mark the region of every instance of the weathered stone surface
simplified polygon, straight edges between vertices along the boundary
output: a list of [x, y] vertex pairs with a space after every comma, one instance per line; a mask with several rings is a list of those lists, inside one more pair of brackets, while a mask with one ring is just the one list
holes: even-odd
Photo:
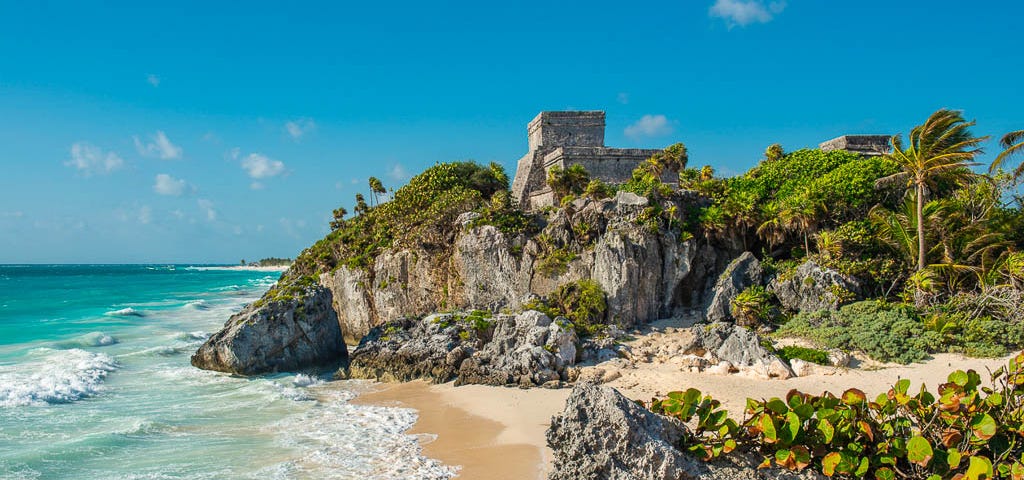
[[717, 322], [712, 324], [696, 325], [692, 329], [703, 349], [713, 354], [718, 360], [729, 362], [732, 367], [743, 373], [751, 373], [764, 378], [777, 378], [784, 379], [795, 376], [786, 363], [763, 347], [759, 337], [751, 330], [725, 322]]
[[478, 332], [469, 325], [459, 321], [451, 314], [429, 315], [421, 319], [401, 319], [372, 328], [352, 353], [349, 365], [349, 378], [363, 378], [381, 381], [405, 381], [424, 379], [439, 383], [447, 382], [456, 376], [462, 362], [476, 351], [476, 347], [483, 343], [489, 332]]
[[734, 319], [731, 312], [731, 302], [740, 293], [748, 287], [763, 284], [763, 270], [759, 261], [749, 252], [744, 252], [741, 256], [732, 261], [721, 275], [716, 283], [714, 288], [705, 305], [704, 312], [705, 317], [708, 322], [715, 322]]
[[347, 350], [343, 340], [337, 316], [332, 306], [330, 290], [315, 285], [293, 299], [281, 301], [270, 301], [260, 307], [250, 305], [229, 319], [222, 330], [212, 335], [191, 358], [192, 365], [204, 369], [247, 375], [289, 370], [315, 365], [343, 362], [347, 359]]
[[566, 370], [574, 364], [576, 336], [572, 330], [564, 328], [540, 312], [527, 311], [517, 315], [496, 315], [490, 319], [492, 326], [480, 332], [462, 316], [450, 314], [430, 315], [421, 320], [409, 319], [392, 322], [373, 328], [351, 355], [349, 374], [351, 378], [368, 378], [383, 381], [403, 381], [425, 379], [439, 383], [455, 380], [457, 385], [474, 384], [539, 386], [566, 379]]
[[563, 322], [554, 322], [544, 314], [534, 311], [527, 311], [515, 316], [500, 315], [496, 317], [494, 334], [491, 340], [484, 345], [479, 352], [462, 363], [455, 385], [471, 384], [539, 386], [551, 381], [567, 379], [566, 369], [574, 364], [576, 335], [571, 328], [562, 328]]
[[573, 389], [562, 412], [554, 417], [547, 432], [547, 441], [554, 453], [553, 468], [548, 480], [600, 479], [605, 480], [681, 480], [704, 479], [731, 480], [776, 479], [814, 479], [823, 478], [809, 471], [793, 473], [777, 469], [759, 470], [757, 456], [735, 452], [717, 461], [708, 463], [685, 454], [675, 447], [686, 434], [686, 426], [677, 420], [651, 413], [611, 388], [587, 384], [579, 384]]
[[810, 260], [799, 266], [793, 274], [783, 279], [775, 278], [769, 284], [767, 289], [774, 293], [784, 308], [793, 312], [806, 311], [811, 312], [821, 310], [836, 310], [842, 305], [860, 299], [861, 287], [857, 280], [830, 269], [821, 266]]

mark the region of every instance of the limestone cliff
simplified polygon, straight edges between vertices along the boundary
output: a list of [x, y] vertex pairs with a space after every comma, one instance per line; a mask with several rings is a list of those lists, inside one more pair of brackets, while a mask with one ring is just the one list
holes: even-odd
[[[530, 298], [546, 296], [565, 283], [591, 278], [605, 291], [608, 309], [603, 322], [627, 328], [671, 315], [674, 309], [699, 305], [704, 299], [705, 278], [691, 279], [695, 271], [701, 276], [720, 273], [731, 257], [720, 249], [693, 238], [681, 239], [680, 229], [661, 228], [649, 221], [650, 210], [647, 199], [622, 191], [614, 198], [601, 200], [581, 199], [538, 218], [543, 227], [538, 235], [508, 235], [492, 225], [472, 226], [472, 215], [460, 217], [452, 227], [453, 234], [451, 248], [429, 250], [424, 248], [388, 249], [376, 257], [367, 269], [344, 266], [318, 274], [319, 288], [307, 291], [329, 299], [332, 309], [305, 310], [304, 322], [338, 325], [345, 340], [354, 345], [374, 327], [388, 321], [456, 309], [515, 310]], [[251, 329], [240, 328], [234, 318], [201, 349], [194, 364], [202, 368], [248, 373], [317, 360], [315, 353], [290, 360], [250, 359], [242, 370], [232, 364], [233, 352], [241, 347], [251, 351]], [[285, 319], [287, 315], [265, 311], [282, 307], [270, 304], [245, 310], [244, 318]], [[256, 354], [279, 355], [293, 351], [276, 347], [254, 350]], [[287, 339], [278, 339], [268, 331], [267, 340], [279, 343]], [[307, 301], [301, 292], [297, 304]]]

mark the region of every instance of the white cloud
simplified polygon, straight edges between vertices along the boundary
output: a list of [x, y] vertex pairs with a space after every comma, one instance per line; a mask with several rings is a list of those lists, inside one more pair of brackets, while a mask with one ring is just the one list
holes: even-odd
[[666, 117], [660, 114], [656, 115], [647, 114], [643, 116], [636, 122], [626, 127], [624, 131], [626, 136], [635, 139], [646, 137], [655, 137], [667, 135], [673, 132], [673, 128]]
[[160, 195], [179, 196], [183, 194], [186, 188], [186, 182], [181, 179], [177, 179], [168, 174], [157, 174], [155, 178], [155, 183], [153, 187], [154, 191]]
[[316, 126], [315, 122], [311, 119], [306, 118], [303, 118], [292, 121], [285, 122], [285, 130], [292, 139], [296, 141], [300, 140], [305, 135], [315, 130]]
[[392, 179], [396, 181], [404, 181], [409, 179], [410, 177], [408, 172], [402, 164], [395, 164], [388, 172], [388, 176]]
[[183, 219], [185, 216], [184, 212], [179, 209], [176, 209], [172, 211], [171, 210], [170, 214], [179, 220]]
[[139, 210], [137, 217], [138, 222], [142, 224], [147, 224], [151, 222], [152, 216], [152, 209], [148, 206], [142, 206]]
[[154, 87], [158, 87], [160, 84], [161, 80], [159, 76], [154, 74], [148, 74], [147, 77], [147, 82], [151, 84]]
[[625, 92], [620, 92], [617, 96], [617, 102], [624, 105], [629, 103], [629, 94]]
[[786, 8], [786, 1], [773, 1], [765, 5], [762, 0], [716, 0], [709, 10], [709, 16], [723, 18], [730, 28], [737, 26], [742, 27], [754, 23], [767, 23]]
[[176, 159], [181, 159], [183, 151], [182, 148], [172, 143], [163, 131], [158, 131], [150, 137], [152, 141], [144, 144], [138, 136], [133, 137], [136, 148], [140, 155], [160, 158], [165, 160]]
[[270, 178], [278, 175], [284, 172], [285, 166], [283, 162], [272, 159], [264, 155], [257, 153], [252, 153], [242, 160], [241, 165], [251, 178], [258, 179]]
[[77, 142], [72, 145], [70, 150], [71, 158], [63, 164], [65, 165], [74, 168], [85, 176], [89, 176], [95, 174], [108, 174], [123, 167], [124, 163], [123, 159], [113, 152], [105, 152], [100, 148], [85, 142]]
[[208, 221], [214, 221], [217, 219], [218, 215], [217, 211], [215, 210], [213, 202], [207, 199], [198, 199], [197, 204], [199, 208], [205, 215]]
[[250, 189], [255, 190], [261, 190], [265, 188], [264, 184], [260, 182], [252, 182], [250, 185]]

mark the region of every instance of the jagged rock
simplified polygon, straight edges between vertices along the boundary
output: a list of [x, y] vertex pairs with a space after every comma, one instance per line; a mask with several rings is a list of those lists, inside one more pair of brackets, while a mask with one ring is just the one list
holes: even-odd
[[732, 261], [721, 275], [716, 283], [714, 288], [705, 305], [704, 314], [707, 322], [716, 322], [726, 320], [733, 320], [731, 309], [731, 303], [736, 296], [748, 287], [763, 284], [763, 270], [759, 261], [749, 252], [744, 252], [741, 256]]
[[649, 202], [647, 198], [628, 191], [618, 191], [614, 199], [617, 206], [647, 206]]
[[[460, 367], [456, 385], [473, 384], [538, 386], [548, 382], [567, 378], [566, 369], [574, 364], [576, 335], [571, 327], [564, 327], [562, 322], [554, 322], [544, 314], [534, 311], [527, 311], [515, 316], [501, 315], [495, 317], [495, 328], [493, 338], [482, 347], [478, 354], [466, 360]], [[571, 351], [561, 351], [560, 347], [571, 348]]]
[[191, 358], [191, 364], [199, 368], [248, 375], [296, 369], [308, 366], [343, 362], [347, 360], [347, 351], [336, 314], [332, 307], [330, 291], [322, 287], [314, 286], [289, 299], [267, 301], [262, 307], [252, 304], [230, 318], [222, 329], [211, 336]]
[[795, 312], [804, 311], [811, 312], [821, 310], [836, 310], [842, 305], [860, 299], [861, 287], [859, 282], [855, 279], [830, 269], [820, 266], [813, 261], [809, 260], [798, 267], [792, 275], [785, 278], [775, 278], [768, 284], [768, 289], [774, 293], [784, 308]]
[[553, 418], [547, 433], [547, 441], [554, 453], [554, 463], [548, 480], [600, 479], [605, 480], [682, 480], [705, 479], [730, 480], [779, 479], [817, 479], [824, 478], [810, 471], [795, 473], [779, 469], [758, 470], [759, 459], [754, 455], [736, 451], [714, 462], [706, 462], [685, 454], [676, 447], [687, 433], [685, 425], [675, 419], [651, 413], [611, 388], [587, 384], [580, 384], [575, 387], [567, 400], [564, 410]]
[[350, 378], [364, 378], [382, 381], [407, 381], [417, 379], [424, 379], [438, 383], [446, 382], [455, 377], [463, 361], [476, 351], [476, 347], [489, 332], [478, 332], [469, 325], [459, 321], [451, 314], [437, 314], [418, 319], [402, 319], [375, 327], [363, 338], [351, 355], [348, 374]]
[[481, 217], [481, 214], [477, 212], [466, 212], [459, 215], [456, 220], [456, 223], [464, 227], [468, 227], [473, 222]]
[[815, 370], [815, 366], [811, 363], [798, 358], [790, 359], [790, 366], [793, 372], [796, 376], [801, 377], [807, 376], [813, 374]]
[[463, 316], [450, 314], [430, 315], [421, 320], [404, 319], [376, 327], [362, 340], [351, 356], [349, 374], [350, 378], [368, 378], [383, 381], [406, 381], [414, 379], [425, 379], [439, 383], [455, 379], [456, 385], [473, 384], [538, 386], [567, 379], [566, 371], [575, 361], [575, 332], [561, 322], [555, 322], [540, 312], [528, 311], [517, 315], [496, 315], [490, 319], [492, 326], [485, 331], [477, 331]]
[[828, 352], [829, 358], [829, 362], [831, 366], [838, 367], [848, 367], [852, 360], [852, 356], [847, 352], [839, 350], [831, 350]]
[[760, 338], [751, 330], [725, 322], [717, 322], [712, 324], [696, 325], [692, 329], [698, 340], [705, 350], [712, 353], [719, 361], [726, 361], [741, 372], [747, 372], [766, 378], [777, 378], [784, 379], [795, 376], [788, 365], [761, 345]]

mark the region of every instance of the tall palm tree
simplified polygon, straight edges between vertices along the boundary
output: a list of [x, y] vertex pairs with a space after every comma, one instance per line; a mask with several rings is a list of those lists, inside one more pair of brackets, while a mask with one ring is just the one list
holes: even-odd
[[974, 137], [969, 128], [975, 125], [974, 121], [967, 122], [960, 111], [941, 109], [933, 113], [923, 124], [913, 128], [908, 137], [909, 144], [905, 147], [899, 134], [892, 137], [893, 152], [888, 156], [901, 167], [902, 171], [878, 180], [876, 185], [880, 186], [893, 183], [904, 183], [907, 189], [915, 192], [916, 202], [918, 254], [917, 271], [923, 270], [926, 266], [926, 243], [924, 231], [924, 208], [929, 187], [934, 188], [936, 180], [944, 178], [960, 182], [965, 181], [974, 174], [967, 168], [979, 164], [972, 161], [982, 151], [979, 145], [988, 137]]
[[[991, 165], [989, 170], [992, 174], [1000, 167], [1005, 160], [1015, 155], [1024, 154], [1024, 130], [1018, 130], [1007, 133], [1000, 139], [1000, 144], [1005, 150], [998, 155]], [[1024, 161], [1013, 171], [1014, 180], [1024, 176]]]
[[374, 205], [380, 204], [380, 196], [386, 193], [386, 190], [379, 178], [370, 176], [368, 181]]

